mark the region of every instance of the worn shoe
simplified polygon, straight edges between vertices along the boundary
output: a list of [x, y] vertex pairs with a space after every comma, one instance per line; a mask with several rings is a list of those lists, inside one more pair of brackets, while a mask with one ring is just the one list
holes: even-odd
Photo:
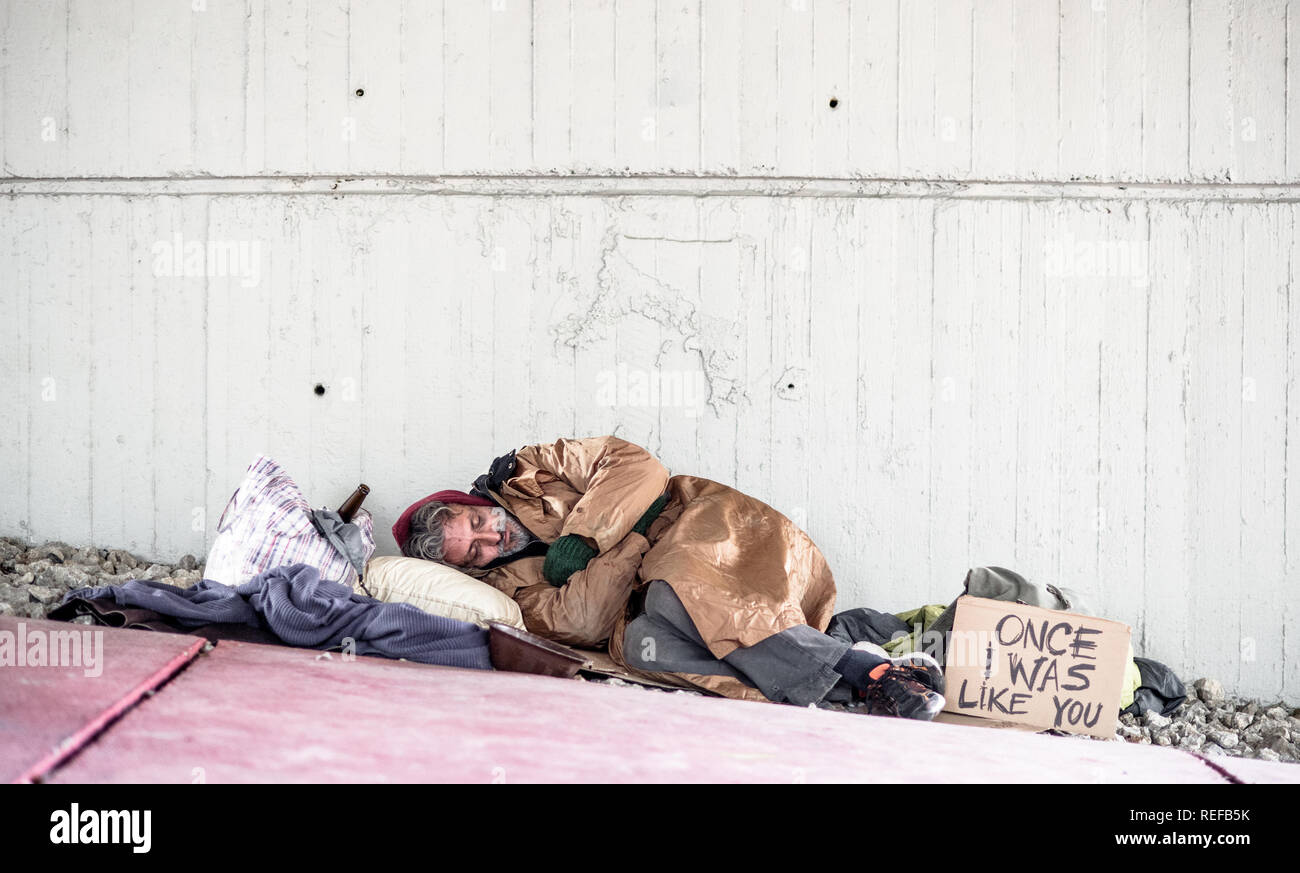
[[852, 646], [856, 650], [870, 652], [887, 660], [892, 666], [903, 668], [908, 672], [909, 677], [941, 695], [946, 691], [946, 683], [942, 669], [936, 660], [925, 652], [913, 652], [893, 657], [881, 647], [871, 643], [861, 642]]
[[867, 689], [864, 696], [868, 703], [868, 712], [873, 714], [878, 710], [897, 717], [930, 721], [944, 708], [946, 701], [942, 695], [913, 678], [913, 668], [902, 665], [890, 665]]

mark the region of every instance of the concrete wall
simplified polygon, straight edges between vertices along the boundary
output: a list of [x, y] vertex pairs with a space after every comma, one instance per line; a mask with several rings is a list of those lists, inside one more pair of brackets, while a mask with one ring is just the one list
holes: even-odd
[[414, 496], [467, 483], [504, 449], [560, 436], [613, 432], [653, 449], [671, 468], [734, 483], [804, 523], [836, 569], [841, 605], [896, 609], [952, 599], [968, 565], [998, 564], [1087, 592], [1100, 612], [1133, 625], [1135, 648], [1191, 676], [1216, 675], [1242, 694], [1300, 697], [1300, 489], [1288, 483], [1300, 460], [1300, 302], [1292, 304], [1300, 162], [1289, 3], [1089, 0], [1002, 2], [522, 2], [4, 1], [0, 228], [1, 534], [126, 547], [160, 559], [204, 552], [221, 509], [253, 454], [266, 450], [289, 467], [314, 503], [337, 503], [362, 479], [383, 527]]

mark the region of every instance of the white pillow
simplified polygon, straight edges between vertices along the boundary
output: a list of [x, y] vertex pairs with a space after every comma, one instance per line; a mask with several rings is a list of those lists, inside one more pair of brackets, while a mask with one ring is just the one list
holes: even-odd
[[490, 621], [498, 621], [526, 630], [518, 603], [500, 591], [451, 567], [430, 561], [410, 557], [384, 556], [372, 558], [367, 564], [364, 579], [354, 589], [386, 602], [405, 602], [434, 615], [485, 625]]

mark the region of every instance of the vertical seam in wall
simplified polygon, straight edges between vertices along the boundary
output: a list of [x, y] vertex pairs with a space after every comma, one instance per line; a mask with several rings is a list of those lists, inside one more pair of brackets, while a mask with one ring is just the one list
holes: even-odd
[[[967, 496], [966, 553], [968, 565], [975, 559], [972, 550], [973, 540], [975, 495], [974, 484], [973, 459], [976, 455], [975, 406], [973, 399], [975, 392], [976, 376], [974, 369], [975, 349], [977, 348], [976, 335], [974, 294], [970, 294], [969, 305], [968, 332], [970, 340], [970, 365], [967, 370], [967, 400], [968, 410], [967, 423], [968, 435], [967, 439], [968, 453], [966, 468], [967, 487], [966, 492]], [[975, 272], [975, 254], [978, 250], [975, 240], [981, 222], [977, 220], [971, 223], [970, 232], [970, 271], [961, 275], [968, 276]], [[960, 245], [964, 245], [965, 236], [961, 231], [962, 204], [958, 204], [956, 208], [958, 217], [958, 231], [957, 238]]]
[[931, 214], [930, 229], [930, 323], [929, 378], [928, 391], [930, 402], [927, 441], [927, 509], [928, 515], [926, 528], [927, 534], [927, 547], [926, 551], [928, 568], [927, 584], [933, 585], [934, 571], [933, 534], [934, 526], [934, 494], [935, 488], [934, 455], [935, 360], [936, 336], [935, 280], [936, 276], [935, 263], [935, 243], [937, 234], [938, 204], [932, 202], [929, 206]]
[[1186, 0], [1187, 6], [1187, 25], [1188, 43], [1186, 76], [1188, 85], [1186, 101], [1187, 123], [1186, 139], [1185, 143], [1187, 167], [1186, 176], [1190, 181], [1193, 177], [1191, 155], [1192, 133], [1193, 124], [1192, 103], [1193, 80], [1192, 73], [1192, 56], [1194, 43], [1193, 30], [1192, 0]]
[[620, 54], [619, 50], [618, 5], [618, 0], [613, 0], [613, 35], [613, 69], [612, 73], [613, 83], [613, 123], [611, 127], [611, 153], [618, 155], [618, 137], [620, 126], [619, 103], [619, 64]]
[[[244, 146], [241, 150], [242, 166], [247, 170], [248, 107], [250, 94], [250, 53], [247, 49], [251, 43], [251, 0], [246, 0], [243, 21], [245, 51], [243, 53], [241, 110], [243, 115], [241, 132]], [[194, 26], [194, 17], [192, 12], [190, 16], [191, 36], [191, 157], [197, 171], [198, 115], [198, 89], [195, 65], [198, 28]], [[263, 150], [263, 170], [265, 161], [265, 154]], [[263, 51], [265, 56], [264, 42]]]
[[[1248, 232], [1248, 213], [1242, 217], [1240, 254], [1242, 258], [1240, 281], [1241, 298], [1240, 309], [1239, 358], [1239, 377], [1236, 385], [1238, 400], [1238, 449], [1237, 454], [1238, 472], [1237, 491], [1238, 516], [1237, 591], [1244, 591], [1241, 564], [1243, 554], [1243, 538], [1247, 523], [1243, 516], [1244, 505], [1245, 477], [1241, 468], [1244, 455], [1246, 409], [1244, 391], [1246, 360], [1246, 300], [1248, 252], [1247, 248]], [[1241, 673], [1243, 661], [1241, 657], [1242, 621], [1242, 601], [1246, 598], [1236, 597], [1238, 636], [1235, 687], [1241, 687]]]
[[572, 0], [569, 0], [567, 13], [568, 21], [567, 46], [568, 50], [568, 71], [571, 97], [566, 108], [568, 121], [567, 126], [567, 160], [572, 164], [573, 156], [573, 106], [576, 101], [573, 98], [574, 92], [573, 88], [574, 82], [573, 68], [574, 56], [574, 20], [572, 4]]
[[[345, 111], [348, 117], [352, 116], [353, 109], [348, 104], [354, 91], [353, 84], [353, 77], [351, 64], [353, 47], [352, 43], [351, 0], [345, 0], [346, 5], [345, 14], [345, 54], [343, 91]], [[344, 164], [347, 171], [351, 171], [354, 167], [353, 160], [353, 145], [356, 135], [354, 126], [349, 130], [350, 136], [344, 138], [345, 145]], [[490, 122], [490, 102], [489, 104], [489, 124]]]
[[968, 78], [968, 82], [970, 89], [969, 103], [967, 173], [973, 173], [975, 140], [974, 134], [975, 118], [974, 110], [976, 89], [975, 85], [976, 69], [976, 19], [975, 6], [972, 1], [970, 17], [971, 28], [970, 74]]
[[447, 144], [446, 93], [447, 57], [448, 45], [446, 27], [446, 4], [449, 0], [442, 0], [440, 8], [441, 24], [441, 31], [440, 36], [442, 43], [440, 54], [441, 75], [440, 80], [441, 95], [439, 104], [443, 107], [442, 120], [441, 172], [446, 172], [447, 168], [446, 154]]
[[536, 115], [536, 103], [537, 99], [536, 90], [537, 77], [536, 72], [536, 53], [535, 49], [536, 33], [536, 7], [535, 0], [530, 0], [529, 8], [530, 12], [529, 68], [530, 76], [530, 128], [529, 132], [530, 144], [530, 164], [537, 168], [536, 147], [537, 134]]
[[[63, 120], [64, 135], [61, 144], [65, 157], [65, 161], [70, 148], [71, 114], [70, 82], [71, 26], [72, 5], [70, 1], [65, 7], [64, 82], [64, 100], [65, 116]], [[0, 111], [5, 104], [0, 103]]]
[[[95, 522], [94, 518], [95, 500], [94, 488], [95, 478], [96, 432], [94, 416], [95, 408], [93, 400], [94, 394], [94, 380], [96, 355], [95, 340], [96, 335], [94, 314], [95, 296], [95, 282], [90, 282], [86, 308], [86, 320], [89, 325], [89, 339], [90, 353], [87, 377], [87, 408], [89, 456], [87, 460], [88, 508], [89, 525], [88, 529], [89, 541], [93, 545], [95, 541]], [[92, 238], [93, 228], [93, 211], [88, 204], [84, 217], [88, 239]]]
[[1144, 335], [1144, 371], [1143, 436], [1143, 498], [1142, 561], [1142, 608], [1139, 612], [1139, 643], [1136, 650], [1146, 654], [1146, 640], [1148, 589], [1147, 537], [1149, 525], [1150, 509], [1149, 493], [1150, 421], [1150, 381], [1151, 377], [1150, 362], [1150, 320], [1152, 288], [1150, 273], [1151, 255], [1151, 211], [1149, 206], [1146, 210], [1146, 240], [1147, 254], [1144, 261], [1147, 272], [1145, 290], [1146, 297]]
[[[1016, 55], [1016, 7], [1014, 2], [1011, 6], [1011, 32], [1010, 85], [1011, 129], [1014, 133], [1016, 129], [1017, 116], [1016, 83], [1016, 65], [1015, 61]], [[1019, 176], [1019, 152], [1016, 142], [1016, 138], [1013, 134], [1011, 138], [1011, 166], [1013, 175]]]
[[[207, 471], [203, 481], [203, 533], [205, 555], [209, 544], [210, 532], [206, 511], [210, 504], [209, 497], [209, 486], [211, 482], [210, 408], [211, 398], [209, 387], [209, 367], [211, 347], [210, 317], [211, 285], [208, 272], [205, 268], [203, 279], [203, 331], [204, 335], [203, 350], [203, 433], [205, 466]], [[205, 234], [210, 226], [210, 218], [212, 198], [208, 196], [203, 203]]]
[[[896, 0], [896, 32], [895, 53], [896, 57], [895, 68], [895, 166], [901, 173], [902, 161], [901, 136], [901, 118], [902, 44], [901, 40], [902, 22], [901, 6], [903, 0]], [[780, 165], [778, 149], [778, 166]]]
[[[663, 133], [659, 126], [661, 101], [660, 93], [659, 59], [660, 55], [659, 42], [659, 6], [656, 2], [654, 18], [654, 49], [653, 56], [654, 78], [654, 152], [655, 156], [654, 165], [660, 168], [661, 143]], [[657, 269], [657, 255], [658, 243], [656, 243], [656, 271]], [[570, 41], [570, 52], [572, 57], [572, 41]]]
[[1101, 322], [1096, 351], [1098, 361], [1096, 403], [1097, 419], [1095, 450], [1096, 458], [1095, 471], [1094, 542], [1094, 565], [1100, 572], [1102, 551], [1101, 544], [1103, 531], [1108, 524], [1102, 498], [1102, 436], [1105, 424], [1103, 402], [1105, 379], [1105, 358], [1104, 353], [1107, 324], [1105, 314], [1105, 307], [1103, 302], [1099, 315]]
[[1141, 31], [1143, 35], [1142, 46], [1142, 80], [1143, 86], [1139, 90], [1139, 120], [1138, 131], [1140, 139], [1139, 152], [1139, 171], [1143, 177], [1147, 177], [1147, 143], [1145, 125], [1147, 94], [1146, 84], [1149, 60], [1145, 35], [1147, 31], [1147, 0], [1143, 0], [1142, 13], [1142, 26]]
[[[159, 325], [158, 321], [159, 303], [155, 295], [151, 306], [153, 359], [150, 397], [151, 401], [151, 419], [150, 423], [151, 445], [151, 458], [158, 458], [159, 436], [158, 432], [159, 410], [158, 398], [161, 370], [159, 352]], [[158, 558], [158, 481], [157, 470], [158, 464], [149, 464], [150, 490], [153, 514], [152, 537], [150, 543], [151, 557]], [[157, 212], [151, 210], [151, 225], [156, 236], [158, 228], [157, 221]], [[206, 262], [204, 272], [207, 273]]]
[[[699, 0], [697, 7], [697, 74], [698, 78], [697, 97], [697, 130], [696, 134], [697, 148], [696, 168], [698, 172], [703, 172], [703, 146], [704, 138], [703, 115], [704, 49], [704, 0]], [[697, 231], [700, 226], [700, 210], [697, 202]]]
[[1056, 161], [1056, 176], [1063, 176], [1061, 155], [1063, 140], [1062, 105], [1063, 107], [1062, 94], [1063, 85], [1062, 78], [1063, 63], [1062, 54], [1062, 13], [1061, 0], [1057, 2], [1057, 90], [1056, 94], [1057, 110], [1057, 138]]
[[[1013, 529], [1013, 552], [1018, 562], [1021, 558], [1019, 547], [1020, 522], [1019, 485], [1021, 412], [1022, 407], [1017, 396], [1016, 415], [1014, 464]], [[1018, 257], [1016, 263], [1017, 278], [1016, 295], [1017, 337], [1016, 357], [1017, 363], [1017, 395], [1023, 388], [1021, 383], [1022, 371], [1019, 365], [1021, 347], [1023, 343], [1023, 273]], [[1016, 236], [1019, 251], [1023, 252], [1023, 211], [1017, 217], [1017, 229]], [[1005, 256], [1005, 236], [1003, 242], [1003, 253]]]
[[1233, 171], [1236, 167], [1237, 139], [1237, 126], [1235, 96], [1233, 85], [1234, 58], [1233, 49], [1236, 15], [1235, 4], [1233, 0], [1229, 0], [1227, 69], [1228, 67], [1228, 103], [1230, 120], [1229, 141], [1229, 163], [1227, 177], [1231, 181]]
[[[1283, 474], [1282, 481], [1282, 562], [1284, 579], [1290, 565], [1288, 525], [1288, 491], [1290, 447], [1291, 387], [1293, 378], [1284, 378], [1283, 454], [1282, 459]], [[1294, 376], [1289, 370], [1292, 366], [1291, 341], [1291, 299], [1293, 283], [1294, 259], [1295, 209], [1294, 205], [1287, 213], [1290, 217], [1290, 243], [1287, 248], [1287, 275], [1285, 315], [1284, 373]], [[1283, 603], [1284, 617], [1282, 624], [1282, 677], [1284, 690], [1286, 686], [1288, 651], [1286, 644], [1286, 634], [1291, 618], [1289, 600]]]
[[[1188, 349], [1191, 320], [1185, 314], [1184, 318], [1180, 355], [1181, 373], [1181, 405], [1182, 422], [1181, 433], [1182, 439], [1183, 469], [1191, 469], [1188, 456], [1191, 450], [1187, 418], [1190, 375]], [[1182, 550], [1185, 557], [1190, 550], [1189, 533], [1189, 514], [1192, 508], [1188, 499], [1193, 479], [1187, 475], [1183, 484], [1182, 493], [1182, 529], [1183, 539]], [[1188, 243], [1195, 241], [1196, 231], [1195, 225], [1190, 226], [1184, 225], [1180, 230], [1178, 240], [1185, 250]], [[1183, 289], [1177, 289], [1183, 299], [1184, 313], [1190, 312], [1189, 299], [1192, 293], [1192, 284], [1189, 280]], [[1187, 626], [1184, 621], [1181, 629], [1182, 663], [1190, 663], [1187, 654]], [[1200, 293], [1196, 292], [1196, 316], [1199, 321], [1200, 307]]]

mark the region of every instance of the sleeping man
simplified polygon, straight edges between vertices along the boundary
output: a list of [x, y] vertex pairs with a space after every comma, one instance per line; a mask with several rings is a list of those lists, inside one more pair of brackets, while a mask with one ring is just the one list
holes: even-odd
[[891, 660], [881, 648], [851, 646], [824, 633], [832, 616], [836, 592], [831, 570], [813, 541], [787, 518], [764, 503], [727, 486], [697, 476], [672, 475], [648, 450], [608, 435], [527, 446], [496, 459], [468, 492], [441, 491], [411, 505], [392, 528], [404, 555], [449, 564], [497, 588], [517, 601], [529, 631], [566, 645], [607, 649], [615, 662], [633, 674], [686, 687], [698, 687], [731, 697], [808, 705], [823, 700], [834, 688], [900, 717], [930, 720], [944, 706], [942, 673], [935, 660], [919, 653]]

